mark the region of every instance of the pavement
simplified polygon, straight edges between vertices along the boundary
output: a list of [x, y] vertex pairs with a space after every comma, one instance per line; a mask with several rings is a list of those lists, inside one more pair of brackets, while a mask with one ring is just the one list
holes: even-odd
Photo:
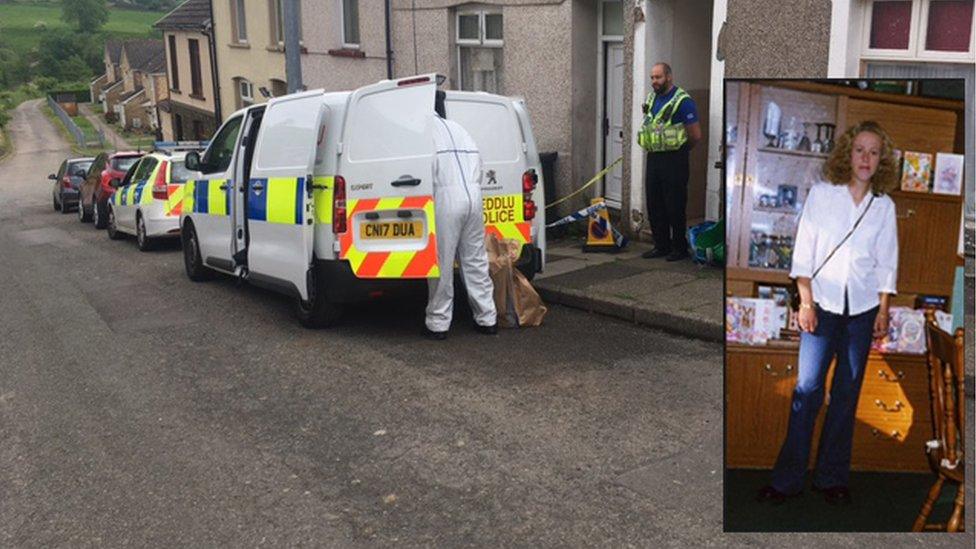
[[662, 259], [643, 259], [640, 254], [651, 249], [650, 243], [630, 242], [620, 253], [588, 253], [581, 250], [584, 239], [567, 238], [547, 242], [547, 263], [544, 272], [537, 275], [533, 284], [545, 301], [576, 308], [684, 336], [715, 342], [723, 342], [724, 286], [723, 269], [695, 264], [690, 259], [672, 262]]
[[112, 149], [117, 151], [134, 150], [136, 149], [126, 141], [116, 130], [112, 125], [105, 122], [103, 117], [92, 110], [91, 105], [87, 103], [78, 103], [79, 111], [97, 128], [103, 130], [106, 141], [106, 146], [110, 145]]

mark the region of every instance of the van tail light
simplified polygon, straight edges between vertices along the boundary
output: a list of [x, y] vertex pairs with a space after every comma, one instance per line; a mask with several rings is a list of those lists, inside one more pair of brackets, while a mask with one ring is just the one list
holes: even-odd
[[535, 169], [529, 169], [523, 173], [522, 179], [523, 201], [523, 216], [524, 220], [529, 221], [533, 220], [537, 212], [537, 207], [532, 199], [532, 194], [538, 183], [538, 177]]
[[166, 174], [168, 167], [168, 163], [163, 161], [157, 171], [157, 175], [152, 188], [152, 194], [154, 199], [160, 199], [165, 200], [168, 198], [166, 180]]
[[71, 185], [70, 176], [65, 175], [67, 176], [63, 176], [62, 181], [62, 187], [66, 189], [71, 189]]
[[332, 226], [333, 232], [337, 234], [347, 232], [346, 191], [346, 185], [343, 177], [337, 175], [334, 179], [333, 206], [333, 213]]

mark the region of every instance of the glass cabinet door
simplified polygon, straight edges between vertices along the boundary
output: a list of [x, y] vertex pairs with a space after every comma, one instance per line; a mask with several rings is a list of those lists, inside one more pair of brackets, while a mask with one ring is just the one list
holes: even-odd
[[788, 272], [790, 268], [795, 232], [806, 196], [813, 184], [820, 180], [823, 164], [835, 138], [837, 124], [838, 98], [833, 96], [753, 84], [749, 106], [748, 149], [744, 168], [746, 184], [744, 189], [737, 265], [744, 268]]

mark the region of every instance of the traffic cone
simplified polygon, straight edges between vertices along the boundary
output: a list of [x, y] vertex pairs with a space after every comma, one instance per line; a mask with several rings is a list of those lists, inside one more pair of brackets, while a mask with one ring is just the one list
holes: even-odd
[[[609, 217], [607, 209], [603, 207], [588, 217], [588, 226], [587, 241], [583, 248], [583, 252], [607, 252], [614, 253], [620, 251], [626, 243], [626, 238], [613, 229]], [[604, 202], [604, 198], [600, 197], [596, 197], [591, 200], [591, 205], [599, 204]]]

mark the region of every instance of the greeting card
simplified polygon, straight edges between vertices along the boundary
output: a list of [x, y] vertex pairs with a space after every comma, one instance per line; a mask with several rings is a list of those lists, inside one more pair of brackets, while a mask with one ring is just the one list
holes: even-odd
[[931, 179], [932, 155], [928, 153], [905, 151], [904, 155], [903, 170], [901, 182], [901, 190], [916, 192], [928, 192]]
[[959, 195], [962, 191], [964, 156], [959, 154], [945, 153], [936, 153], [936, 158], [933, 185], [933, 193]]

